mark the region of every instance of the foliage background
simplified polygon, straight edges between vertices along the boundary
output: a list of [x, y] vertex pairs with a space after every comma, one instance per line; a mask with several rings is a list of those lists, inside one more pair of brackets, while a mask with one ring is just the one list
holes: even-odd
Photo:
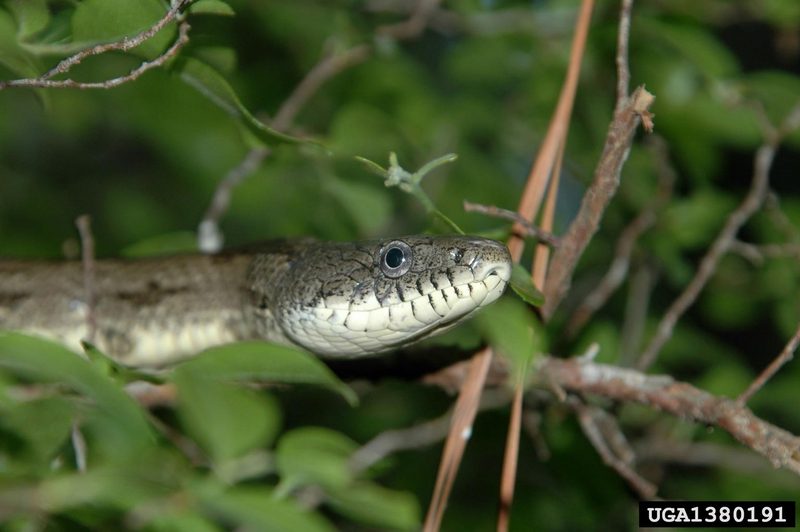
[[[303, 108], [291, 133], [315, 137], [324, 145], [281, 145], [236, 192], [223, 226], [229, 244], [294, 235], [347, 239], [425, 231], [430, 222], [414, 199], [389, 188], [350, 157], [356, 154], [383, 163], [392, 150], [409, 170], [450, 151], [460, 158], [426, 180], [425, 186], [439, 208], [470, 232], [498, 229], [501, 222], [462, 212], [462, 199], [514, 209], [553, 108], [565, 70], [577, 3], [571, 0], [451, 0], [418, 38], [400, 42], [378, 37], [375, 29], [408, 16], [409, 3], [368, 1], [229, 1], [235, 16], [191, 15], [190, 43], [180, 56], [199, 58], [220, 70], [249, 110], [266, 121], [325, 52], [371, 42], [376, 50], [365, 62], [336, 75]], [[443, 414], [453, 399], [437, 388], [393, 378], [355, 384], [361, 403], [353, 408], [327, 390], [307, 386], [257, 393], [236, 387], [208, 392], [232, 403], [195, 413], [186, 404], [154, 411], [160, 422], [200, 445], [199, 458], [189, 456], [162, 435], [138, 446], [115, 434], [122, 422], [101, 416], [77, 393], [48, 392], [34, 401], [18, 395], [21, 384], [49, 380], [45, 375], [6, 368], [0, 378], [0, 516], [12, 530], [76, 530], [119, 526], [216, 530], [225, 523], [284, 529], [296, 519], [310, 519], [316, 526], [413, 528], [430, 497], [441, 446], [400, 453], [379, 468], [355, 479], [340, 471], [344, 458], [359, 444], [388, 429], [406, 426]], [[35, 257], [74, 256], [78, 248], [73, 219], [91, 213], [99, 256], [124, 254], [137, 244], [165, 248], [186, 246], [219, 181], [255, 143], [230, 116], [180, 78], [179, 62], [109, 91], [11, 89], [0, 92], [0, 255]], [[631, 80], [655, 93], [656, 132], [665, 139], [678, 180], [670, 203], [637, 245], [633, 269], [655, 272], [647, 331], [695, 272], [700, 257], [749, 186], [753, 152], [761, 141], [755, 104], [777, 123], [800, 97], [800, 8], [794, 0], [675, 2], [636, 3], [631, 38]], [[655, 368], [718, 394], [736, 396], [779, 350], [800, 322], [797, 254], [756, 265], [736, 255], [726, 257], [698, 303], [681, 322]], [[541, 432], [551, 456], [544, 461], [529, 438], [523, 437], [512, 529], [634, 528], [637, 502], [622, 480], [603, 464], [566, 409], [531, 392], [528, 407], [541, 416]], [[643, 462], [641, 470], [659, 483], [661, 497], [681, 499], [776, 499], [796, 496], [798, 479], [737, 446], [726, 434], [627, 405], [616, 411], [634, 441], [719, 444], [733, 453], [692, 465], [689, 460]], [[27, 26], [14, 0], [0, 4], [0, 79], [28, 77], [52, 67], [72, 42], [106, 40], [148, 27], [166, 8], [159, 0], [43, 1], [52, 16], [39, 28]], [[564, 337], [563, 321], [606, 270], [620, 232], [655, 193], [660, 162], [639, 140], [624, 169], [621, 189], [580, 267], [573, 291], [548, 333], [546, 351], [569, 357], [598, 341], [601, 361], [616, 363], [630, 338], [623, 338], [627, 290], [621, 290], [574, 340]], [[596, 8], [570, 131], [557, 233], [570, 221], [597, 159], [613, 109], [617, 2], [601, 1]], [[443, 526], [450, 531], [493, 527], [508, 412], [501, 409], [479, 415]], [[743, 240], [760, 243], [796, 242], [800, 211], [798, 176], [800, 133], [789, 136], [773, 167], [771, 185], [794, 228], [785, 233], [767, 211], [747, 225]], [[800, 432], [797, 385], [800, 371], [795, 363], [784, 370], [750, 403], [757, 414], [795, 433]], [[143, 50], [87, 60], [74, 71], [79, 79], [104, 79], [122, 74], [170, 44], [160, 35]], [[301, 434], [295, 460], [338, 471], [325, 478], [307, 478], [288, 465], [273, 462], [296, 428], [328, 427], [335, 433]], [[75, 475], [68, 430], [72, 418], [85, 420], [91, 474]], [[202, 425], [221, 423], [240, 408], [264, 425], [258, 435], [244, 422], [210, 436]], [[323, 485], [325, 504], [315, 513], [301, 512], [297, 486]], [[478, 336], [464, 332], [447, 340], [475, 346]], [[194, 384], [188, 370], [182, 390], [190, 397]]]

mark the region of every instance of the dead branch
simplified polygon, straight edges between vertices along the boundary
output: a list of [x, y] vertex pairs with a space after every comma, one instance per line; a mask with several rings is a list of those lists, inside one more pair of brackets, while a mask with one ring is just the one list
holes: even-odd
[[741, 443], [766, 457], [776, 467], [783, 467], [800, 475], [800, 438], [755, 416], [749, 409], [728, 398], [714, 396], [687, 383], [675, 381], [672, 377], [664, 375], [650, 376], [638, 371], [579, 359], [560, 359], [552, 357], [542, 357], [539, 362], [541, 386], [551, 381], [568, 391], [598, 395], [618, 401], [639, 403], [665, 411], [681, 418], [721, 428], [729, 433]]
[[[601, 428], [601, 424], [614, 419], [598, 407], [589, 406], [578, 400], [571, 402], [583, 432], [600, 456], [605, 464], [612, 468], [644, 499], [652, 499], [656, 496], [657, 488], [654, 484], [640, 476], [631, 466], [632, 459], [614, 451], [614, 446]], [[614, 420], [614, 426], [617, 433], [614, 437], [625, 439]], [[625, 441], [626, 450], [630, 449]]]
[[792, 360], [795, 352], [800, 344], [800, 325], [792, 337], [778, 356], [769, 364], [737, 399], [737, 404], [741, 406], [745, 405], [749, 399], [763, 387], [765, 383], [787, 363]]
[[174, 20], [179, 19], [180, 9], [191, 0], [178, 0], [172, 6], [153, 26], [130, 38], [125, 37], [118, 41], [96, 45], [82, 50], [63, 60], [50, 70], [38, 78], [30, 78], [4, 81], [0, 81], [0, 90], [13, 87], [48, 88], [109, 89], [137, 79], [147, 71], [161, 66], [177, 55], [181, 48], [188, 43], [188, 33], [190, 26], [185, 20], [181, 20], [178, 29], [178, 37], [166, 51], [154, 59], [142, 63], [126, 75], [101, 82], [79, 82], [72, 79], [58, 80], [52, 80], [55, 76], [66, 73], [86, 58], [103, 54], [112, 51], [121, 51], [125, 52], [140, 45], [151, 38]]
[[571, 285], [572, 274], [583, 252], [598, 228], [605, 209], [615, 194], [619, 184], [621, 170], [630, 148], [636, 128], [654, 100], [654, 96], [642, 87], [638, 87], [630, 97], [623, 100], [616, 110], [608, 132], [603, 152], [596, 168], [594, 180], [585, 194], [579, 211], [566, 234], [562, 238], [560, 247], [555, 251], [549, 268], [545, 292], [545, 303], [542, 309], [543, 316], [550, 318]]
[[595, 312], [601, 308], [623, 283], [627, 277], [634, 247], [641, 235], [654, 225], [660, 212], [670, 199], [676, 176], [674, 170], [668, 165], [666, 153], [666, 146], [663, 140], [658, 140], [654, 149], [656, 153], [659, 178], [658, 190], [653, 200], [647, 204], [628, 226], [624, 229], [616, 243], [614, 258], [608, 270], [596, 287], [583, 301], [573, 314], [566, 329], [568, 336], [574, 336], [589, 320]]
[[463, 209], [467, 212], [476, 212], [487, 216], [499, 218], [514, 222], [523, 230], [523, 236], [529, 237], [553, 247], [557, 247], [559, 241], [558, 237], [551, 233], [536, 227], [517, 212], [490, 205], [484, 205], [463, 200]]
[[676, 323], [695, 301], [715, 271], [722, 256], [730, 250], [741, 227], [759, 210], [766, 196], [770, 169], [778, 146], [778, 138], [764, 144], [756, 151], [753, 176], [749, 191], [742, 203], [730, 214], [724, 226], [701, 261], [696, 274], [681, 294], [676, 298], [662, 318], [652, 339], [638, 359], [636, 367], [643, 370], [649, 368], [655, 361], [661, 349], [671, 337]]

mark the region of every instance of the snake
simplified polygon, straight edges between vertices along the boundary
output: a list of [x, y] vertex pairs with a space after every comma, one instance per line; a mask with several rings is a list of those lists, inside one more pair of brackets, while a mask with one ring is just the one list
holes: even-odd
[[413, 236], [345, 242], [321, 241], [306, 238], [278, 240], [212, 254], [188, 254], [136, 259], [101, 259], [87, 264], [80, 261], [0, 260], [0, 330], [20, 331], [54, 340], [80, 353], [85, 339], [118, 363], [134, 367], [161, 367], [184, 359], [208, 348], [244, 340], [264, 340], [309, 351], [324, 358], [354, 358], [387, 353], [449, 329], [501, 297], [511, 276], [511, 259], [505, 244], [477, 236]]

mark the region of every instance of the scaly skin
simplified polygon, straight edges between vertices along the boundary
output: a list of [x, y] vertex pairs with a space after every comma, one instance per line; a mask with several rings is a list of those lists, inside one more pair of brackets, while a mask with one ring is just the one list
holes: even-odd
[[[451, 236], [412, 236], [399, 238], [356, 242], [277, 241], [248, 249], [213, 255], [186, 255], [130, 261], [96, 260], [92, 291], [92, 317], [95, 325], [94, 344], [122, 364], [145, 367], [160, 366], [191, 355], [207, 347], [245, 339], [260, 339], [300, 347], [327, 357], [355, 357], [384, 353], [450, 328], [501, 295], [510, 276], [511, 262], [504, 244], [475, 237]], [[0, 262], [0, 330], [19, 330], [50, 337], [78, 351], [88, 332], [87, 299], [81, 262], [58, 263], [8, 260]]]

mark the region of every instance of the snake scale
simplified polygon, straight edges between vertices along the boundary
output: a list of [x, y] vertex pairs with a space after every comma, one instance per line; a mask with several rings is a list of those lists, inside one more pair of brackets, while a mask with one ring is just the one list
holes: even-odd
[[93, 342], [104, 352], [124, 365], [144, 367], [162, 366], [212, 346], [240, 340], [259, 339], [299, 347], [326, 357], [357, 357], [390, 351], [447, 329], [499, 298], [511, 276], [511, 260], [507, 249], [501, 242], [470, 236], [413, 236], [390, 239], [349, 242], [321, 242], [309, 239], [274, 241], [259, 246], [212, 255], [187, 255], [135, 260], [96, 260], [90, 291], [85, 288], [82, 263], [0, 260], [0, 330], [20, 330], [54, 339], [77, 351], [89, 330], [89, 316], [94, 324]]

